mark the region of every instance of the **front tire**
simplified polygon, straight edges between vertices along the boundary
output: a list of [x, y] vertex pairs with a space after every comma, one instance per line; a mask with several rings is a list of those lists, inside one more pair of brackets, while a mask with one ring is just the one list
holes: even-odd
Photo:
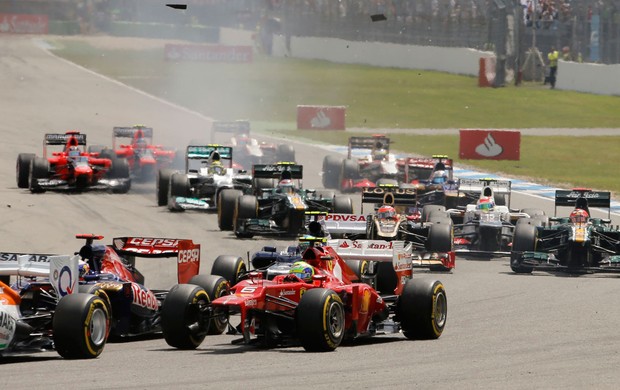
[[46, 191], [38, 184], [37, 179], [43, 179], [48, 177], [50, 168], [49, 163], [45, 158], [34, 157], [34, 158], [31, 162], [29, 172], [29, 188], [32, 193], [37, 193]]
[[29, 153], [20, 153], [17, 160], [16, 167], [16, 179], [18, 188], [29, 188], [29, 175], [30, 165], [32, 161], [35, 157], [35, 154]]
[[167, 205], [168, 201], [168, 197], [170, 182], [170, 178], [173, 174], [173, 170], [169, 169], [160, 169], [158, 173], [156, 180], [157, 186], [156, 190], [157, 196], [157, 202], [158, 206], [163, 206]]
[[352, 201], [350, 197], [340, 196], [335, 196], [333, 202], [333, 212], [336, 213], [349, 214], [353, 214], [353, 206]]
[[258, 202], [255, 196], [249, 195], [243, 195], [237, 198], [235, 207], [235, 211], [233, 219], [234, 223], [234, 230], [237, 237], [242, 238], [252, 238], [254, 234], [246, 232], [241, 232], [239, 228], [241, 220], [250, 219], [254, 219], [258, 217]]
[[234, 221], [233, 222], [236, 201], [238, 197], [242, 196], [243, 194], [242, 190], [226, 189], [222, 189], [218, 194], [218, 202], [217, 206], [218, 220], [218, 226], [220, 230], [225, 231], [229, 231], [233, 229]]
[[166, 341], [170, 346], [180, 349], [195, 349], [201, 344], [209, 330], [210, 321], [203, 321], [201, 309], [210, 303], [209, 297], [204, 289], [193, 284], [180, 284], [172, 287], [163, 303], [161, 315], [162, 327], [163, 334]]
[[53, 337], [56, 350], [62, 357], [70, 359], [86, 359], [95, 358], [100, 355], [105, 346], [110, 327], [110, 314], [107, 306], [103, 299], [95, 295], [80, 293], [64, 296], [59, 302], [54, 313], [53, 324]]
[[518, 273], [531, 273], [534, 269], [531, 267], [521, 265], [520, 256], [523, 251], [535, 251], [536, 243], [536, 221], [532, 219], [531, 224], [526, 220], [520, 223], [515, 227], [515, 231], [513, 237], [512, 249], [511, 253], [510, 266], [513, 272]]
[[444, 329], [447, 317], [447, 302], [446, 293], [443, 284], [436, 280], [421, 279], [415, 278], [407, 282], [399, 299], [397, 309], [398, 315], [404, 335], [409, 339], [436, 339], [440, 337]]
[[242, 258], [234, 255], [219, 255], [214, 261], [211, 271], [211, 275], [218, 275], [229, 281], [231, 286], [233, 286], [237, 284], [242, 276], [248, 271]]
[[340, 298], [333, 290], [320, 288], [307, 290], [303, 295], [296, 309], [295, 319], [299, 338], [304, 349], [311, 352], [326, 352], [335, 350], [342, 342], [345, 332], [345, 315], [343, 303]]

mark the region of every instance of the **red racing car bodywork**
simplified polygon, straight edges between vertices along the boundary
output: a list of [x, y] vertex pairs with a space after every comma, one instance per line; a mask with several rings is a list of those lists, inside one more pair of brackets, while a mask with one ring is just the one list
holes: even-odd
[[[34, 193], [49, 190], [110, 190], [116, 193], [126, 193], [130, 187], [129, 169], [125, 161], [101, 157], [84, 151], [86, 144], [86, 135], [76, 131], [70, 131], [64, 134], [45, 134], [43, 157], [39, 157], [29, 153], [20, 153], [17, 160], [16, 171], [17, 183], [19, 188], [28, 188]], [[46, 147], [50, 145], [63, 145], [62, 151], [53, 152], [49, 155]]]
[[[237, 326], [228, 325], [230, 332], [242, 335], [241, 343], [261, 342], [265, 346], [302, 345], [307, 351], [332, 351], [344, 340], [402, 331], [409, 339], [437, 339], [444, 329], [447, 311], [447, 301], [443, 285], [437, 280], [413, 278], [411, 258], [405, 256], [394, 259], [394, 267], [398, 277], [398, 285], [394, 293], [381, 295], [369, 284], [360, 282], [360, 276], [354, 272], [331, 246], [317, 245], [314, 238], [301, 255], [302, 261], [313, 269], [311, 279], [301, 279], [290, 271], [292, 263], [275, 263], [267, 268], [241, 275], [241, 281], [232, 287], [229, 294], [215, 294], [214, 286], [227, 281], [218, 275], [201, 275], [187, 284], [176, 285], [171, 291], [162, 311], [163, 332], [168, 344], [176, 348], [191, 349], [198, 347], [210, 330], [210, 326], [239, 314], [240, 322]], [[228, 268], [243, 269], [237, 260], [230, 263]]]

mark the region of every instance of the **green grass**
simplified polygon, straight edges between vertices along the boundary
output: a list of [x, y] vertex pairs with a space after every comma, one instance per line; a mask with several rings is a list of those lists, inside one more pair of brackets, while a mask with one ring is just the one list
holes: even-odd
[[[163, 60], [163, 50], [103, 50], [78, 41], [62, 41], [56, 54], [130, 85], [218, 119], [249, 119], [263, 124], [253, 127], [268, 130], [276, 128], [287, 136], [304, 137], [329, 143], [345, 144], [351, 133], [295, 131], [297, 104], [343, 105], [347, 107], [347, 126], [375, 128], [379, 133], [391, 128], [597, 128], [620, 128], [620, 97], [594, 95], [567, 91], [551, 90], [536, 83], [530, 83], [520, 87], [477, 88], [477, 78], [426, 71], [378, 68], [368, 66], [335, 64], [323, 61], [309, 61], [286, 58], [256, 57], [253, 64], [222, 64], [198, 62], [167, 62]], [[521, 161], [461, 161], [468, 165], [488, 171], [538, 179], [549, 184], [583, 186], [620, 192], [620, 182], [617, 178], [616, 167], [620, 166], [620, 137], [544, 137], [522, 136]], [[401, 151], [427, 155], [438, 153], [458, 157], [458, 137], [449, 135], [430, 136], [393, 134], [394, 148]]]

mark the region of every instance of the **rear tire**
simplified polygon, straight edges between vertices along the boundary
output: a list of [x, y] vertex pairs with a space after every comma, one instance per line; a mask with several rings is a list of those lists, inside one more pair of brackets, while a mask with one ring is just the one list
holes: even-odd
[[397, 311], [398, 315], [404, 335], [409, 339], [436, 339], [440, 337], [444, 329], [447, 317], [447, 299], [444, 287], [442, 283], [436, 280], [413, 278], [408, 281], [405, 285], [402, 293], [398, 300]]
[[326, 352], [335, 350], [342, 342], [345, 332], [345, 315], [343, 303], [340, 298], [333, 290], [321, 288], [316, 288], [306, 291], [303, 295], [296, 309], [295, 318], [299, 338], [303, 347], [306, 351], [317, 352]]
[[343, 164], [344, 159], [340, 157], [331, 155], [327, 155], [323, 160], [322, 173], [322, 183], [324, 188], [329, 189], [339, 189], [340, 170]]
[[353, 214], [353, 206], [352, 201], [350, 197], [340, 196], [336, 196], [334, 197], [333, 206], [333, 212], [336, 213], [349, 214]]
[[240, 190], [228, 189], [222, 189], [218, 194], [217, 212], [218, 214], [218, 226], [220, 230], [225, 231], [229, 231], [233, 229], [234, 221], [234, 214], [237, 198], [243, 195], [243, 192]]
[[110, 314], [107, 306], [103, 299], [95, 295], [80, 293], [67, 295], [60, 299], [54, 313], [52, 326], [55, 349], [62, 357], [72, 359], [86, 359], [95, 358], [100, 355], [105, 346], [110, 327]]
[[29, 188], [29, 175], [30, 165], [32, 161], [35, 157], [35, 154], [29, 153], [20, 153], [18, 156], [16, 166], [16, 179], [18, 188]]
[[278, 162], [295, 162], [295, 151], [292, 145], [286, 144], [280, 144], [277, 148], [277, 158]]
[[192, 284], [180, 284], [172, 287], [167, 296], [163, 304], [161, 313], [162, 329], [164, 337], [168, 345], [180, 349], [195, 349], [201, 344], [209, 330], [209, 325], [210, 321], [203, 321], [201, 310], [202, 306], [210, 304], [209, 296], [203, 288]]

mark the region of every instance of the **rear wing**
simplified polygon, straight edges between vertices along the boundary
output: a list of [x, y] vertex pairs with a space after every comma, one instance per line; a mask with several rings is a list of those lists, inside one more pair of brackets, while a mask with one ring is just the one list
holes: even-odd
[[362, 191], [362, 204], [367, 203], [391, 205], [404, 206], [416, 206], [418, 203], [417, 191], [413, 188], [403, 188], [388, 186], [382, 186], [380, 187], [364, 187]]
[[152, 140], [153, 134], [153, 128], [147, 127], [133, 126], [135, 127], [113, 127], [113, 138], [133, 138], [137, 132], [141, 131], [144, 138], [151, 138]]
[[555, 213], [557, 214], [557, 206], [568, 207], [577, 207], [582, 208], [595, 207], [607, 208], [610, 218], [611, 198], [611, 193], [604, 191], [593, 191], [589, 189], [581, 188], [577, 188], [570, 190], [556, 190], [555, 197]]
[[154, 238], [150, 237], [118, 237], [113, 239], [112, 246], [117, 253], [127, 257], [159, 258], [176, 257], [177, 259], [178, 283], [188, 283], [191, 278], [199, 273], [200, 261], [200, 244], [195, 244], [192, 240], [188, 239]]
[[351, 159], [351, 151], [354, 149], [382, 149], [389, 150], [390, 140], [387, 136], [381, 135], [374, 135], [376, 136], [362, 137], [350, 137], [348, 144], [348, 158]]
[[477, 193], [481, 193], [485, 187], [490, 187], [495, 194], [511, 194], [511, 181], [506, 180], [486, 179], [458, 179], [458, 186], [459, 192]]
[[255, 164], [253, 167], [253, 178], [268, 178], [277, 179], [281, 178], [284, 172], [290, 172], [290, 179], [294, 179], [301, 180], [303, 177], [303, 166], [301, 165], [290, 163], [279, 163], [275, 164]]
[[235, 121], [214, 121], [212, 125], [212, 129], [211, 138], [214, 142], [216, 132], [217, 133], [227, 133], [235, 135], [238, 134], [250, 134], [250, 122], [246, 120], [237, 120]]
[[202, 146], [194, 145], [190, 145], [187, 147], [186, 154], [186, 159], [206, 159], [210, 158], [213, 152], [216, 151], [219, 153], [221, 159], [232, 160], [232, 154], [233, 152], [232, 147], [214, 144], [211, 144]]
[[44, 141], [44, 145], [66, 145], [70, 138], [74, 138], [77, 145], [86, 146], [86, 135], [78, 132], [68, 132], [64, 134], [60, 133], [49, 133], [45, 134]]
[[60, 297], [74, 292], [79, 279], [79, 256], [71, 255], [28, 254], [20, 253], [0, 252], [0, 275], [5, 276], [13, 276], [33, 278], [43, 278], [52, 285]]

